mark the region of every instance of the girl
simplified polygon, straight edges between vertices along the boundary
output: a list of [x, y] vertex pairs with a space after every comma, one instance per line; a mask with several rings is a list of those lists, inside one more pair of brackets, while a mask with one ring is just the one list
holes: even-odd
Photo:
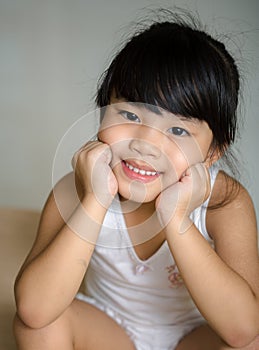
[[[74, 171], [59, 182], [50, 195], [43, 211], [36, 240], [17, 278], [15, 289], [17, 312], [14, 324], [15, 335], [19, 349], [69, 349], [156, 350], [175, 349], [179, 350], [259, 349], [259, 273], [256, 220], [252, 202], [246, 190], [236, 181], [219, 168], [218, 160], [226, 155], [235, 138], [237, 120], [236, 116], [239, 88], [239, 75], [234, 60], [222, 44], [194, 25], [180, 20], [154, 23], [143, 31], [136, 33], [114, 59], [104, 75], [98, 90], [96, 101], [101, 110], [101, 123], [97, 140], [89, 142], [76, 153], [72, 161]], [[77, 293], [83, 280], [83, 289]]]

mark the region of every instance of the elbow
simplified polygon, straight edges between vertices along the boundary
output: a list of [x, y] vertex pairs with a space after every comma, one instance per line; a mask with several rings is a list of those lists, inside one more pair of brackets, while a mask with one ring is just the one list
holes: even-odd
[[48, 312], [48, 307], [40, 300], [31, 293], [26, 290], [22, 284], [16, 282], [14, 290], [16, 306], [16, 312], [17, 316], [23, 324], [29, 328], [34, 329], [38, 329], [42, 328], [46, 326], [52, 322], [51, 317], [51, 312]]
[[16, 311], [18, 318], [22, 321], [24, 325], [32, 329], [39, 329], [44, 327], [51, 323], [50, 316], [43, 304], [35, 302], [33, 302], [32, 298], [29, 297], [19, 296], [16, 295]]
[[[228, 332], [223, 338], [226, 343], [232, 348], [244, 348], [253, 342], [258, 334], [258, 327], [255, 327], [255, 324], [251, 325], [247, 324], [242, 324], [240, 327], [236, 327], [233, 329], [228, 331]], [[245, 323], [245, 319], [244, 322]]]
[[45, 316], [41, 314], [41, 311], [37, 308], [32, 307], [32, 305], [28, 305], [28, 304], [21, 301], [20, 303], [17, 303], [17, 307], [16, 311], [18, 318], [22, 321], [24, 325], [31, 329], [39, 329], [44, 327], [48, 325], [50, 322]]
[[232, 317], [226, 317], [224, 321], [221, 325], [221, 330], [219, 333], [226, 344], [233, 348], [246, 348], [250, 343], [254, 344], [255, 338], [259, 340], [259, 314], [258, 305], [253, 304], [251, 307], [247, 307], [239, 308], [236, 313], [232, 313]]

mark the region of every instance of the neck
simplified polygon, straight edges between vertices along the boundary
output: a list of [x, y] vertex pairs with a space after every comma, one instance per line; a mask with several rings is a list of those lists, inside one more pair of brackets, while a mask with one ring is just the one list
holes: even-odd
[[128, 228], [132, 226], [138, 225], [145, 222], [152, 217], [156, 217], [155, 212], [156, 214], [155, 204], [155, 200], [150, 202], [144, 203], [139, 203], [124, 199], [124, 198], [120, 197], [122, 211], [126, 221]]
[[122, 211], [124, 214], [128, 214], [133, 213], [133, 214], [140, 213], [144, 213], [152, 215], [156, 210], [155, 207], [155, 200], [150, 202], [142, 203], [135, 202], [130, 200], [128, 200], [119, 195], [120, 200], [121, 204]]
[[163, 231], [156, 214], [155, 204], [155, 200], [151, 202], [144, 203], [140, 203], [132, 202], [128, 200], [123, 200], [123, 198], [120, 198], [121, 202], [121, 206], [123, 213], [125, 221], [131, 241], [134, 246], [147, 242], [153, 242], [153, 239], [158, 239], [161, 246], [161, 242], [165, 240], [164, 239]]

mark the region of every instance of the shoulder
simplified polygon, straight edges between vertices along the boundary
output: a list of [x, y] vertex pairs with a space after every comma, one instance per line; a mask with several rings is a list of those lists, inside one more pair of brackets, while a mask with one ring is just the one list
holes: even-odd
[[53, 239], [62, 228], [77, 206], [79, 202], [79, 196], [76, 187], [73, 173], [69, 173], [62, 178], [54, 187], [50, 193], [43, 208], [37, 233], [35, 241], [31, 250], [24, 264], [22, 269], [42, 251]]
[[77, 180], [75, 176], [74, 172], [70, 172], [58, 181], [53, 188], [52, 192], [51, 192], [44, 209], [43, 214], [45, 213], [47, 208], [53, 209], [56, 207], [59, 211], [60, 215], [62, 216], [65, 221], [69, 218], [73, 211], [79, 203], [83, 192], [80, 184]]
[[217, 173], [209, 202], [209, 208], [219, 208], [223, 209], [226, 205], [227, 208], [237, 205], [238, 202], [240, 204], [250, 202], [248, 203], [252, 204], [252, 200], [246, 188], [238, 181], [220, 169]]
[[245, 188], [241, 185], [239, 181], [230, 176], [222, 170], [213, 169], [210, 173], [212, 184], [212, 192], [209, 201], [208, 208], [224, 207], [227, 203], [231, 203], [238, 195], [242, 190], [246, 192]]
[[256, 222], [254, 206], [251, 197], [246, 189], [236, 180], [222, 171], [219, 171], [214, 184], [208, 207], [206, 220], [208, 231], [213, 238], [217, 238], [220, 233], [227, 231], [231, 233], [233, 231], [245, 230], [248, 225], [253, 232], [253, 235], [256, 229]]
[[[215, 250], [220, 258], [234, 271], [244, 278], [252, 287], [258, 290], [259, 263], [258, 254], [257, 226], [255, 212], [252, 200], [247, 190], [239, 183], [221, 171], [217, 177], [209, 205], [212, 207], [207, 210], [206, 224], [208, 232], [214, 242]], [[228, 197], [222, 205], [218, 205], [219, 201], [223, 201], [226, 195]]]

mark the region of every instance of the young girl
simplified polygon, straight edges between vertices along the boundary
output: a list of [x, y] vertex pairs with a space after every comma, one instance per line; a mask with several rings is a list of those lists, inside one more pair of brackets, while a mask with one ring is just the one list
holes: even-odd
[[[17, 312], [14, 324], [15, 335], [19, 349], [61, 349], [164, 350], [175, 349], [180, 350], [259, 349], [259, 273], [256, 220], [252, 202], [246, 190], [237, 181], [219, 169], [218, 160], [225, 156], [235, 137], [237, 120], [236, 116], [239, 88], [239, 75], [235, 62], [222, 43], [216, 40], [193, 24], [175, 20], [155, 23], [135, 35], [117, 55], [104, 75], [97, 94], [97, 104], [101, 109], [101, 123], [97, 140], [86, 143], [75, 155], [72, 162], [74, 170], [58, 183], [50, 195], [43, 211], [36, 240], [17, 278], [15, 289]], [[78, 294], [81, 283], [83, 287]]]

